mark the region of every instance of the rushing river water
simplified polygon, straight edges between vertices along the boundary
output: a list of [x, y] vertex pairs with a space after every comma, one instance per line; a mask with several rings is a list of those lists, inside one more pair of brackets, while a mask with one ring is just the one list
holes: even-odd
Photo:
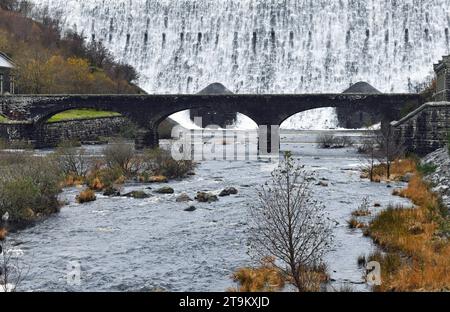
[[[157, 189], [160, 185], [127, 185], [123, 191], [144, 190], [153, 196], [148, 199], [110, 198], [99, 195], [97, 201], [81, 206], [74, 201], [79, 189], [66, 189], [62, 195], [69, 203], [60, 212], [35, 226], [10, 236], [15, 246], [24, 252], [21, 261], [29, 270], [19, 290], [30, 291], [144, 291], [158, 290], [179, 291], [223, 291], [235, 285], [230, 276], [236, 268], [251, 265], [252, 261], [247, 252], [247, 242], [249, 231], [248, 209], [254, 203], [258, 187], [270, 178], [270, 172], [276, 165], [260, 161], [205, 161], [198, 164], [196, 175], [182, 181], [171, 181], [169, 185], [177, 192], [173, 195], [157, 195], [147, 188]], [[364, 238], [360, 230], [349, 230], [346, 222], [365, 196], [370, 196], [372, 204], [376, 202], [385, 207], [390, 203], [408, 203], [403, 199], [391, 196], [392, 190], [385, 184], [375, 184], [360, 180], [361, 161], [354, 148], [335, 150], [320, 150], [313, 142], [314, 133], [308, 132], [300, 137], [298, 132], [288, 131], [283, 133], [282, 150], [290, 150], [308, 170], [315, 171], [317, 180], [326, 179], [330, 186], [313, 186], [314, 194], [324, 203], [331, 218], [337, 222], [334, 245], [326, 258], [333, 281], [333, 287], [350, 284], [354, 289], [361, 291], [369, 290], [362, 279], [362, 272], [357, 265], [357, 257], [371, 252], [375, 248], [370, 239]], [[217, 202], [211, 204], [189, 203], [177, 203], [175, 198], [185, 191], [193, 198], [198, 190], [217, 192], [229, 186], [237, 187], [239, 195], [222, 198]], [[67, 284], [69, 264], [74, 261], [81, 265], [81, 281], [79, 285]], [[193, 212], [185, 212], [186, 207], [193, 204], [198, 208]], [[88, 147], [93, 152], [101, 151], [101, 147]], [[350, 136], [361, 134], [348, 132]]]

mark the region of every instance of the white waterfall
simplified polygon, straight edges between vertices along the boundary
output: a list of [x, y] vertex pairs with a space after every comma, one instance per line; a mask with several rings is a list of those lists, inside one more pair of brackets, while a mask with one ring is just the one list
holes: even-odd
[[[101, 40], [113, 53], [117, 59], [135, 66], [141, 74], [140, 86], [150, 93], [195, 93], [211, 83], [219, 82], [235, 93], [310, 93], [341, 92], [355, 82], [364, 80], [383, 92], [413, 92], [417, 86], [430, 79], [433, 63], [449, 52], [450, 0], [63, 0], [34, 0], [39, 11], [47, 8], [51, 16], [60, 17], [64, 29], [73, 28], [90, 39]], [[284, 125], [289, 128], [334, 127], [337, 121], [333, 108], [296, 115]]]

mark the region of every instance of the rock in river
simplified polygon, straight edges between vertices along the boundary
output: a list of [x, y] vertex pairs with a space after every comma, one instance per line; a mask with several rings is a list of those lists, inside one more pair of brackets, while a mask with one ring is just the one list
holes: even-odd
[[161, 194], [174, 194], [175, 192], [173, 188], [166, 186], [167, 187], [163, 187], [155, 191], [156, 193]]
[[176, 200], [176, 202], [189, 202], [193, 200], [187, 195], [189, 194], [184, 193], [180, 195]]
[[133, 191], [131, 192], [126, 194], [123, 196], [137, 199], [145, 199], [150, 197], [150, 195], [149, 195], [143, 191]]
[[218, 197], [217, 196], [210, 193], [202, 192], [198, 192], [196, 197], [195, 199], [199, 202], [205, 203], [209, 203], [218, 201]]
[[109, 187], [107, 188], [106, 188], [103, 194], [105, 196], [111, 197], [120, 196], [121, 194], [119, 190], [113, 187]]
[[184, 211], [189, 212], [193, 212], [197, 209], [195, 208], [197, 207], [191, 206], [190, 207], [185, 209]]
[[227, 196], [234, 195], [238, 194], [238, 190], [236, 188], [230, 187], [231, 188], [227, 188], [222, 191], [219, 195], [219, 197], [223, 197]]

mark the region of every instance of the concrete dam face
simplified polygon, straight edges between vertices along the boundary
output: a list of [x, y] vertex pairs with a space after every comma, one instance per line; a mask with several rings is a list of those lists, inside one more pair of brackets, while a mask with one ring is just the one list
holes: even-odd
[[[64, 29], [75, 29], [91, 40], [101, 40], [119, 60], [135, 66], [141, 74], [140, 86], [150, 93], [197, 93], [213, 82], [220, 82], [233, 93], [340, 93], [357, 81], [365, 81], [382, 92], [415, 92], [432, 76], [432, 64], [449, 52], [450, 4], [447, 0], [399, 0], [395, 1], [359, 0], [287, 0], [281, 1], [259, 0], [183, 0], [179, 1], [161, 0], [51, 0], [34, 0], [36, 13], [46, 10], [53, 16], [60, 17]], [[340, 122], [333, 108], [325, 108], [318, 111], [306, 112], [288, 120], [286, 126], [291, 128], [334, 127]]]

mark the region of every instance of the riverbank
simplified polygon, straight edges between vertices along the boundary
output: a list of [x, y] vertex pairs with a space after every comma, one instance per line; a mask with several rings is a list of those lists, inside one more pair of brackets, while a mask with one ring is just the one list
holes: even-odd
[[[161, 149], [148, 150], [138, 154], [134, 149], [133, 144], [122, 142], [117, 142], [104, 147], [101, 155], [94, 157], [87, 155], [85, 149], [77, 146], [76, 142], [68, 142], [61, 145], [54, 151], [45, 155], [37, 155], [32, 151], [0, 151], [0, 228], [12, 232], [25, 228], [45, 219], [54, 214], [59, 212], [66, 202], [60, 199], [60, 195], [66, 188], [75, 186], [86, 189], [77, 196], [77, 201], [82, 203], [96, 200], [96, 192], [108, 196], [127, 196], [135, 198], [151, 197], [144, 192], [133, 192], [121, 194], [123, 187], [132, 183], [166, 183], [174, 179], [181, 179], [193, 174], [195, 164], [190, 161], [176, 161], [172, 159], [169, 152]], [[91, 195], [87, 199], [86, 194]]]
[[[449, 264], [450, 252], [450, 225], [447, 206], [443, 203], [437, 190], [443, 190], [442, 186], [434, 187], [427, 181], [435, 179], [440, 183], [446, 183], [445, 163], [440, 163], [437, 167], [431, 166], [432, 162], [443, 157], [442, 151], [438, 151], [424, 158], [424, 162], [427, 166], [418, 162], [415, 169], [402, 172], [410, 177], [407, 188], [393, 190], [395, 195], [412, 200], [414, 207], [392, 205], [386, 210], [377, 215], [370, 223], [366, 231], [366, 235], [370, 236], [376, 244], [380, 246], [383, 252], [376, 252], [368, 257], [367, 261], [378, 261], [381, 265], [381, 284], [374, 287], [374, 291], [450, 291], [450, 268]], [[442, 172], [444, 176], [437, 178]], [[430, 174], [436, 168], [436, 172]]]
[[[66, 203], [61, 211], [33, 227], [10, 235], [9, 239], [23, 252], [22, 262], [34, 264], [30, 270], [30, 277], [25, 279], [19, 290], [99, 291], [149, 291], [161, 289], [168, 291], [224, 291], [236, 286], [231, 274], [240, 268], [257, 264], [248, 255], [247, 245], [250, 223], [248, 217], [248, 209], [255, 201], [258, 188], [268, 180], [276, 164], [265, 161], [208, 161], [201, 161], [196, 168], [196, 175], [164, 183], [128, 183], [122, 186], [121, 194], [139, 191], [147, 193], [151, 197], [138, 199], [123, 196], [117, 197], [104, 196], [102, 191], [96, 193], [96, 201], [80, 204], [75, 200], [83, 188], [74, 187], [65, 189], [59, 198]], [[332, 219], [339, 223], [335, 229], [335, 243], [326, 258], [332, 288], [337, 289], [347, 286], [355, 291], [370, 291], [355, 260], [362, 253], [370, 254], [376, 248], [370, 239], [363, 236], [361, 229], [348, 229], [347, 221], [363, 198], [370, 197], [372, 202], [381, 204], [382, 208], [373, 208], [373, 214], [391, 203], [408, 205], [409, 200], [392, 196], [392, 190], [383, 183], [376, 184], [360, 180], [360, 157], [354, 148], [331, 150], [317, 149], [316, 145], [302, 142], [313, 140], [321, 131], [296, 143], [297, 133], [287, 133], [281, 149], [293, 151], [295, 157], [309, 171], [315, 172], [316, 180], [312, 186], [315, 196], [321, 199]], [[67, 285], [65, 281], [67, 265], [70, 261], [80, 262], [82, 269], [82, 286]], [[219, 197], [217, 202], [201, 203], [193, 200], [199, 190]], [[101, 156], [104, 146], [85, 146], [86, 154], [95, 158]], [[221, 192], [228, 187], [235, 187], [239, 194], [225, 197], [218, 196]], [[154, 191], [168, 185], [174, 190], [174, 194], [159, 194]], [[192, 201], [182, 202], [176, 201], [184, 193]], [[393, 182], [392, 187], [403, 187], [403, 182]], [[192, 205], [197, 209], [187, 211]], [[163, 140], [163, 147], [169, 143]]]

